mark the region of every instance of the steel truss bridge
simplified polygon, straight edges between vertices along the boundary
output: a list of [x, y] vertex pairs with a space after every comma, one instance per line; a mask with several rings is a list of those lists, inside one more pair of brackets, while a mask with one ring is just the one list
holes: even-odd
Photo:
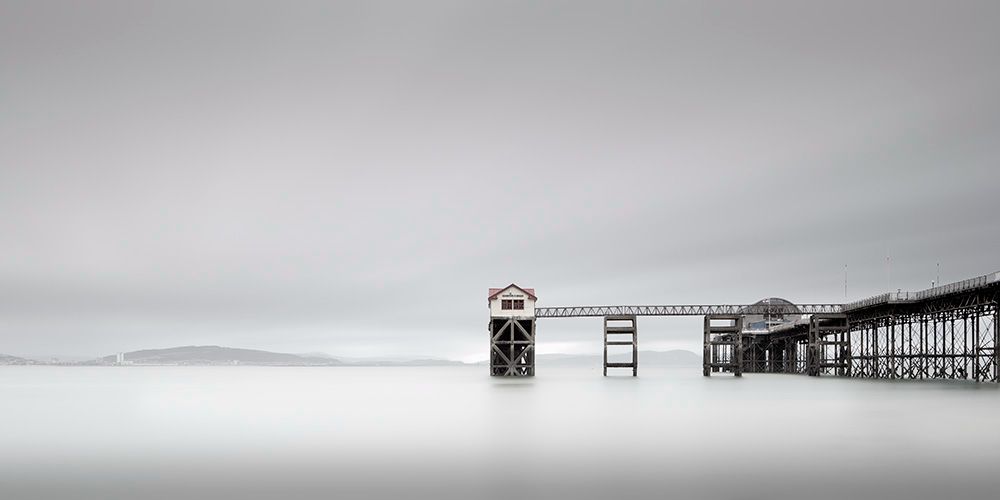
[[[535, 314], [537, 318], [595, 317], [615, 316], [700, 316], [723, 315], [771, 315], [788, 314], [790, 305], [786, 304], [765, 304], [733, 305], [635, 305], [601, 306], [543, 307], [536, 307]], [[842, 312], [843, 306], [839, 304], [795, 304], [798, 311], [794, 314], [830, 314]]]

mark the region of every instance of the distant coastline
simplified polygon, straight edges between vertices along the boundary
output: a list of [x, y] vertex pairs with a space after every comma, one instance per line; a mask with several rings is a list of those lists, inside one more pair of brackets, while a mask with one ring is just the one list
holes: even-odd
[[376, 359], [361, 359], [346, 361], [322, 353], [296, 354], [210, 345], [203, 346], [183, 346], [159, 349], [147, 349], [120, 353], [87, 360], [67, 360], [51, 359], [47, 361], [0, 354], [0, 365], [43, 365], [66, 366], [274, 366], [292, 366], [325, 367], [348, 366], [436, 366], [463, 365], [458, 361], [435, 359], [390, 360]]
[[[324, 367], [410, 367], [433, 366], [475, 366], [484, 365], [485, 361], [470, 363], [452, 360], [423, 358], [405, 359], [362, 358], [344, 359], [321, 353], [295, 354], [210, 345], [206, 346], [183, 346], [160, 349], [149, 349], [127, 352], [86, 360], [61, 360], [57, 359], [43, 360], [0, 354], [0, 366], [24, 366], [28, 365], [51, 366], [251, 366]], [[652, 365], [689, 366], [700, 364], [700, 358], [695, 353], [685, 350], [641, 351], [639, 355], [640, 360]], [[567, 365], [588, 365], [601, 363], [601, 355], [557, 354], [539, 354], [537, 360], [544, 363], [558, 366]]]

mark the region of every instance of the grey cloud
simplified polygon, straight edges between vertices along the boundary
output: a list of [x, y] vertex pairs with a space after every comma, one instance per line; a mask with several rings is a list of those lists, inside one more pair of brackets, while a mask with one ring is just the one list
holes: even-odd
[[[190, 342], [308, 351], [468, 356], [482, 349], [486, 288], [514, 281], [538, 288], [543, 303], [750, 301], [771, 294], [804, 301], [842, 301], [844, 264], [849, 266], [852, 298], [885, 289], [885, 252], [893, 255], [891, 287], [925, 288], [941, 261], [944, 279], [959, 279], [996, 270], [1000, 230], [995, 220], [1000, 111], [1000, 36], [993, 25], [1000, 9], [994, 2], [869, 2], [857, 3], [765, 2], [719, 5], [697, 3], [465, 2], [107, 2], [3, 3], [0, 11], [0, 353], [103, 352]], [[578, 323], [543, 323], [539, 342], [589, 342]], [[652, 332], [665, 340], [696, 343], [698, 335], [682, 327]], [[434, 330], [434, 342], [413, 332]]]

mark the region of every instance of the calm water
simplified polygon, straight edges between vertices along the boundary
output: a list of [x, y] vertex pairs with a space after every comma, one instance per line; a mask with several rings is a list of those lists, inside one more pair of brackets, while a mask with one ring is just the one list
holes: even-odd
[[641, 369], [640, 377], [601, 378], [599, 368], [540, 368], [534, 380], [490, 379], [485, 367], [405, 368], [112, 367], [104, 368], [0, 367], [0, 498], [632, 498], [1000, 498], [1000, 388], [962, 383], [873, 382], [781, 375], [701, 378], [699, 369]]

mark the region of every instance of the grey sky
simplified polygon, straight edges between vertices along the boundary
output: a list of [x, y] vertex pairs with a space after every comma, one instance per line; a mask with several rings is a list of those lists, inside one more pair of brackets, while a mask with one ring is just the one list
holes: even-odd
[[[1000, 225], [997, 221], [1000, 138], [1000, 5], [996, 2], [590, 2], [9, 2], [0, 4], [0, 353], [92, 354], [194, 343], [339, 354], [486, 357], [486, 289], [513, 282], [537, 288], [541, 304], [750, 302], [770, 294], [804, 302], [844, 301], [843, 272], [847, 263], [851, 299], [885, 291], [887, 249], [892, 256], [891, 288], [929, 287], [939, 261], [943, 280], [956, 280], [1000, 269]], [[600, 342], [597, 321], [542, 320], [539, 326], [539, 350], [585, 350]], [[642, 324], [644, 347], [692, 347], [701, 339], [697, 321], [651, 320]]]

